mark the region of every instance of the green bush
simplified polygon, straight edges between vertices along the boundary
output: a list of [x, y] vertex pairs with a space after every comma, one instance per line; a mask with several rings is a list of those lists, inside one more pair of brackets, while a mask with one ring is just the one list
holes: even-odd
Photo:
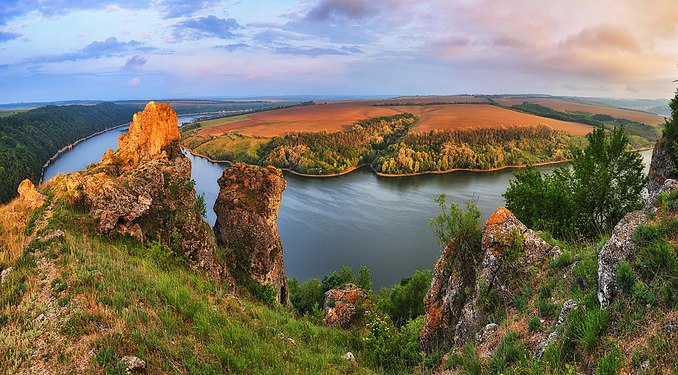
[[645, 179], [643, 172], [642, 158], [638, 152], [627, 152], [629, 142], [622, 128], [614, 128], [609, 136], [604, 129], [598, 128], [587, 136], [588, 144], [583, 151], [576, 152], [571, 166], [557, 168], [552, 174], [542, 174], [537, 170], [529, 168], [515, 172], [509, 187], [503, 195], [507, 206], [518, 218], [529, 227], [548, 231], [561, 238], [568, 237], [574, 238], [579, 237], [594, 238], [600, 234], [610, 232], [614, 226], [625, 214], [642, 206], [641, 192], [645, 185]]
[[648, 246], [648, 245], [662, 240], [663, 234], [659, 227], [649, 224], [642, 224], [637, 227], [632, 236], [632, 240], [640, 247]]
[[606, 310], [595, 309], [577, 309], [571, 312], [569, 319], [569, 325], [566, 336], [574, 342], [577, 348], [581, 348], [588, 353], [593, 353], [597, 347], [606, 328], [608, 319], [608, 315]]
[[551, 265], [552, 267], [557, 269], [561, 269], [570, 265], [574, 261], [574, 257], [570, 251], [565, 251], [560, 254], [552, 261], [551, 260]]
[[634, 301], [638, 304], [642, 305], [653, 304], [655, 298], [652, 292], [645, 283], [641, 282], [634, 282], [632, 289], [632, 296]]
[[541, 322], [535, 315], [528, 320], [528, 328], [530, 332], [536, 332], [540, 330], [541, 330]]
[[423, 300], [431, 284], [433, 274], [431, 270], [424, 270], [422, 271], [417, 271], [411, 276], [403, 278], [400, 283], [389, 289], [383, 289], [381, 293], [384, 295], [379, 298], [378, 306], [384, 311], [387, 312], [397, 327], [404, 324], [409, 320], [414, 319], [424, 314], [424, 307]]
[[420, 363], [424, 359], [423, 352], [419, 352], [418, 343], [419, 333], [423, 325], [423, 317], [410, 321], [399, 331], [389, 322], [388, 318], [381, 316], [377, 313], [370, 311], [366, 312], [368, 335], [363, 338], [363, 342], [368, 360], [378, 367], [384, 368], [390, 370], [396, 370], [401, 371], [412, 368]]
[[488, 373], [493, 374], [501, 374], [506, 372], [511, 366], [527, 356], [527, 350], [525, 345], [520, 340], [516, 332], [508, 332], [502, 339], [493, 356], [488, 363]]
[[621, 290], [628, 293], [634, 285], [635, 281], [635, 274], [631, 266], [630, 262], [626, 261], [622, 261], [617, 265], [616, 274], [616, 280], [617, 284]]
[[654, 242], [646, 246], [641, 247], [636, 258], [636, 264], [642, 276], [646, 279], [652, 279], [655, 277], [662, 275], [671, 275], [676, 269], [676, 255], [675, 250], [670, 243], [664, 241], [660, 242]]
[[368, 266], [361, 265], [359, 271], [359, 275], [357, 279], [357, 286], [369, 293], [372, 292], [373, 287], [370, 272]]
[[296, 278], [291, 278], [288, 283], [290, 299], [296, 311], [301, 315], [313, 315], [315, 311], [322, 308], [324, 301], [324, 294], [321, 282], [316, 278], [311, 279], [300, 285]]
[[339, 288], [348, 283], [356, 283], [356, 279], [350, 266], [343, 266], [338, 270], [332, 272], [324, 277], [323, 277], [322, 281], [323, 293], [331, 289]]
[[609, 354], [604, 357], [599, 359], [596, 365], [596, 373], [599, 375], [615, 375], [619, 374], [622, 364], [623, 366], [624, 359], [619, 349], [616, 346]]

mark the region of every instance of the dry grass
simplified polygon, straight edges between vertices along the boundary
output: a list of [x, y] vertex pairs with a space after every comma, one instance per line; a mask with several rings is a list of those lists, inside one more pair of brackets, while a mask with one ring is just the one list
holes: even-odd
[[21, 200], [18, 198], [8, 204], [0, 207], [0, 268], [6, 267], [12, 265], [22, 254], [26, 244], [26, 239], [25, 230], [33, 210], [23, 205]]
[[572, 111], [585, 112], [597, 114], [606, 114], [614, 117], [621, 118], [650, 125], [664, 124], [664, 117], [654, 114], [638, 111], [580, 103], [566, 100], [547, 98], [506, 98], [496, 100], [499, 104], [509, 106], [521, 104], [525, 101], [532, 103], [541, 105], [561, 112], [568, 111]]

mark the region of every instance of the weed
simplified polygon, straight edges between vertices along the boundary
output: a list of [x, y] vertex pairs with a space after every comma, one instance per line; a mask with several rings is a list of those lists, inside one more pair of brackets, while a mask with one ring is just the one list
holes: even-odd
[[620, 370], [624, 360], [619, 349], [616, 346], [609, 354], [602, 358], [597, 361], [596, 371], [598, 375], [614, 375], [618, 374]]
[[598, 309], [577, 309], [570, 314], [569, 321], [569, 328], [567, 332], [567, 337], [575, 342], [578, 347], [589, 353], [593, 353], [600, 342], [602, 335], [606, 328], [608, 317], [607, 311]]
[[524, 344], [520, 340], [516, 332], [508, 332], [502, 339], [493, 356], [488, 363], [488, 373], [493, 374], [498, 374], [505, 373], [511, 366], [527, 356], [527, 350]]
[[617, 284], [621, 290], [628, 293], [634, 285], [635, 281], [635, 274], [631, 266], [630, 262], [626, 261], [622, 261], [617, 265], [616, 274], [616, 280]]
[[541, 330], [541, 323], [539, 319], [537, 317], [533, 316], [528, 320], [528, 327], [529, 331], [533, 333]]

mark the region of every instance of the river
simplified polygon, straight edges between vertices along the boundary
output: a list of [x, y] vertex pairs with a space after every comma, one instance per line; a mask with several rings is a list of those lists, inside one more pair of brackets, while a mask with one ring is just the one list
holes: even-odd
[[[302, 281], [315, 277], [320, 278], [343, 265], [351, 266], [356, 272], [362, 264], [369, 267], [375, 288], [393, 285], [416, 270], [432, 268], [440, 254], [440, 248], [428, 223], [429, 219], [438, 214], [439, 209], [433, 198], [445, 193], [450, 200], [461, 204], [468, 199], [476, 199], [485, 219], [498, 207], [504, 204], [501, 194], [506, 190], [512, 175], [512, 170], [489, 172], [457, 172], [441, 175], [427, 175], [397, 178], [376, 176], [369, 168], [362, 168], [346, 175], [330, 178], [307, 178], [285, 173], [288, 186], [284, 192], [277, 223], [283, 245], [286, 274]], [[117, 136], [126, 132], [126, 128], [112, 130], [82, 142], [63, 154], [45, 170], [44, 179], [49, 179], [57, 173], [67, 173], [83, 169], [88, 164], [99, 161], [108, 148], [117, 149]], [[217, 180], [228, 164], [211, 162], [187, 153], [193, 164], [192, 177], [196, 182], [196, 192], [204, 194], [208, 209], [207, 220], [212, 226], [216, 219], [212, 208], [218, 192]], [[642, 151], [647, 170], [652, 151]], [[552, 171], [556, 166], [543, 166], [539, 170]], [[178, 123], [187, 121], [181, 116]]]

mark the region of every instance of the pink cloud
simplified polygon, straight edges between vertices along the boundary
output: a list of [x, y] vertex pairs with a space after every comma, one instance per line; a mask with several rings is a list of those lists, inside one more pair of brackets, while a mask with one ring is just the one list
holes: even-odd
[[136, 77], [128, 81], [128, 85], [132, 87], [138, 87], [141, 85], [141, 81], [139, 77]]

